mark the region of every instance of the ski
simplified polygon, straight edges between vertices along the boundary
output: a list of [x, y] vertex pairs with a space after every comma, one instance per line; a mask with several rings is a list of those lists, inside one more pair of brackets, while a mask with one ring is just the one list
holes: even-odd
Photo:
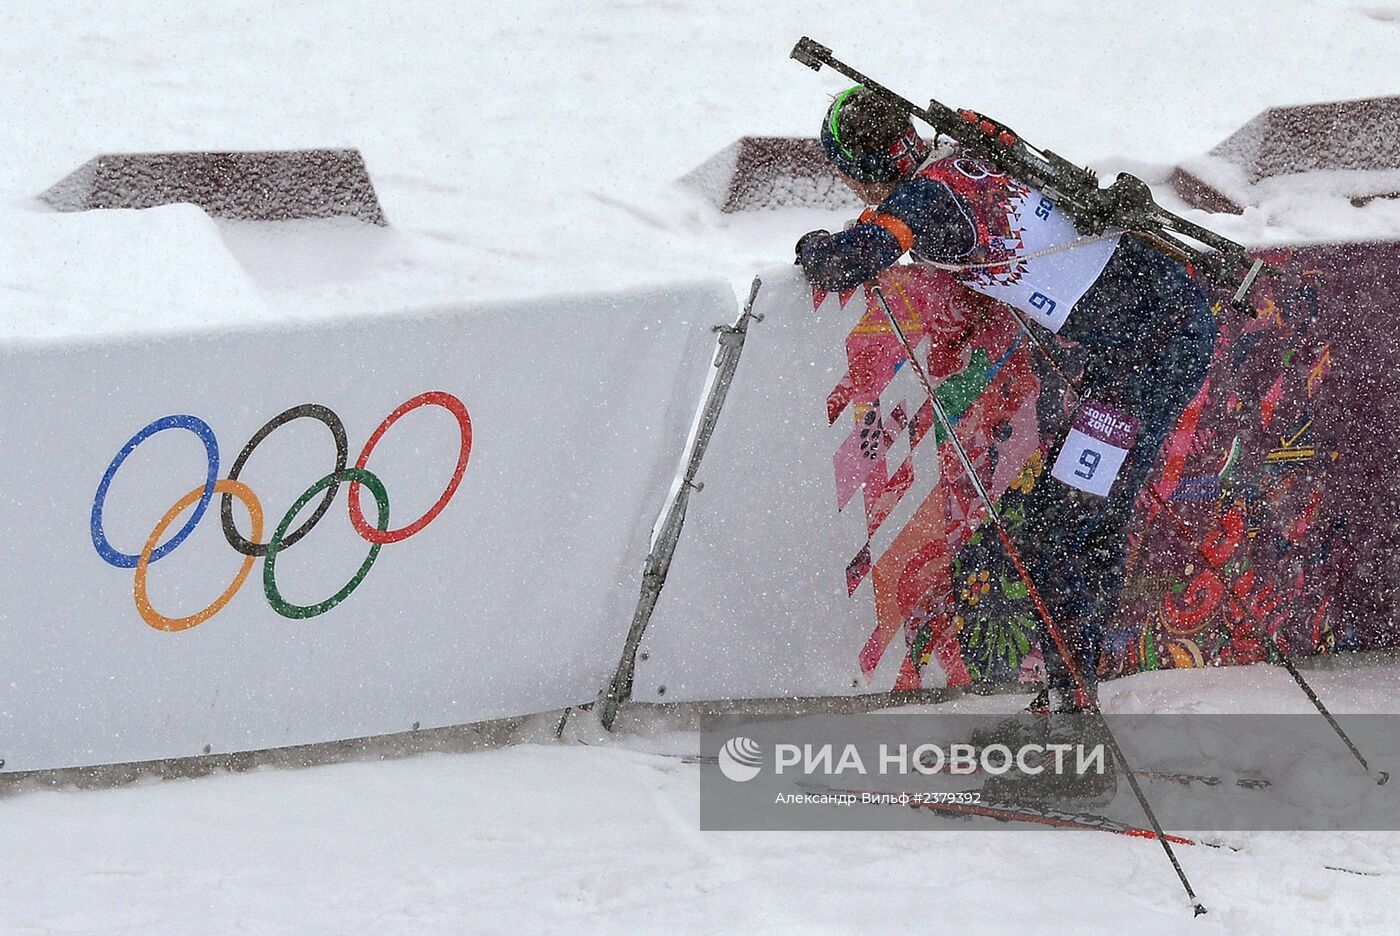
[[1267, 789], [1272, 785], [1270, 780], [1259, 777], [1247, 777], [1243, 776], [1227, 777], [1180, 772], [1137, 769], [1134, 773], [1149, 780], [1174, 783], [1183, 785], [1198, 784], [1213, 787], [1232, 784], [1240, 789], [1255, 790]]
[[[956, 818], [986, 818], [1005, 823], [1100, 832], [1155, 841], [1158, 837], [1154, 830], [1124, 823], [1096, 813], [1059, 809], [1012, 802], [953, 802], [923, 799], [909, 793], [828, 787], [813, 783], [797, 782], [798, 787], [809, 792], [854, 796], [866, 795], [878, 798], [872, 804], [924, 810]], [[1138, 770], [1136, 774], [1150, 780], [1185, 784], [1196, 783], [1207, 786], [1216, 786], [1230, 782], [1218, 776], [1162, 771]], [[1170, 844], [1203, 847], [1239, 853], [1243, 848], [1221, 842], [1163, 833]], [[641, 752], [693, 765], [717, 766], [717, 756], [671, 752]], [[1383, 877], [1384, 872], [1328, 864], [1321, 866], [1327, 870], [1358, 876]], [[1265, 789], [1271, 782], [1262, 778], [1237, 777], [1232, 780], [1243, 789]], [[908, 800], [899, 803], [896, 798]]]
[[[1267, 789], [1273, 784], [1267, 779], [1258, 777], [1226, 776], [1176, 771], [1168, 771], [1140, 768], [1135, 768], [1130, 771], [1134, 776], [1156, 782], [1183, 785], [1190, 785], [1194, 784], [1212, 788], [1233, 785], [1242, 789], [1253, 790]], [[1114, 767], [1120, 775], [1126, 773], [1120, 764]], [[980, 763], [972, 774], [983, 773]], [[925, 762], [924, 767], [931, 766]], [[934, 773], [941, 772], [935, 769]]]
[[[896, 805], [904, 808], [925, 809], [938, 814], [964, 818], [988, 818], [1005, 823], [1022, 823], [1051, 827], [1103, 832], [1137, 838], [1156, 840], [1160, 837], [1154, 830], [1130, 825], [1098, 814], [1006, 802], [952, 802], [927, 798], [923, 795], [904, 792], [834, 788], [798, 782], [798, 787], [811, 792], [874, 798], [871, 805]], [[1241, 850], [1234, 846], [1202, 839], [1194, 839], [1165, 832], [1161, 838], [1173, 844], [1199, 846], [1236, 851]]]
[[[1128, 837], [1155, 840], [1159, 837], [1154, 830], [1130, 825], [1099, 814], [1007, 802], [951, 802], [926, 800], [909, 793], [829, 787], [799, 782], [797, 786], [809, 792], [875, 798], [870, 805], [885, 805], [928, 810], [935, 813], [960, 818], [988, 818], [1001, 822], [1109, 833]], [[1241, 847], [1206, 839], [1195, 839], [1164, 832], [1165, 839], [1173, 844], [1204, 847], [1238, 853], [1244, 852]], [[1358, 876], [1385, 877], [1385, 872], [1325, 864], [1324, 869]]]

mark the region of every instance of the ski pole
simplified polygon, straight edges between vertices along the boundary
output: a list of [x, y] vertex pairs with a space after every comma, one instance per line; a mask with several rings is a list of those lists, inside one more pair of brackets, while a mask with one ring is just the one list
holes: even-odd
[[1208, 912], [1197, 896], [1171, 846], [1170, 842], [1095, 698], [1089, 691], [1059, 628], [1042, 599], [1011, 540], [993, 502], [956, 435], [951, 421], [937, 398], [929, 378], [887, 302], [880, 286], [872, 283], [869, 290], [881, 308], [901, 345], [906, 357], [928, 398], [934, 415], [953, 446], [966, 476], [973, 485], [986, 508], [991, 522], [1031, 597], [1088, 711], [1098, 719], [1116, 761], [1121, 767], [1136, 798], [1193, 906], [1195, 917]]
[[[1282, 665], [1369, 776], [1379, 785], [1383, 785], [1391, 778], [1388, 771], [1371, 769], [1367, 760], [1299, 670], [1288, 652], [1276, 640], [1268, 638], [1256, 612], [1229, 588], [1225, 592], [1242, 618], [1248, 621], [1256, 639], [1273, 651], [1271, 655]], [[1022, 331], [1037, 348], [1052, 371], [1079, 400], [1084, 399], [1084, 393], [1078, 384], [1067, 375], [1042, 337], [1035, 333], [1017, 309], [1007, 306]], [[1170, 520], [1175, 531], [1182, 540], [1193, 549], [1206, 568], [1211, 568], [1212, 564], [1201, 545], [1195, 540], [1184, 520], [1157, 489], [1155, 483], [1149, 481], [1146, 485], [1149, 495]]]

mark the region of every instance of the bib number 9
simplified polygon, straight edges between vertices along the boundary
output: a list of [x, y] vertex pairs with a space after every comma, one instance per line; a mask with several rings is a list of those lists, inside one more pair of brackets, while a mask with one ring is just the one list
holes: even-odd
[[1051, 472], [1052, 477], [1071, 487], [1100, 496], [1107, 496], [1138, 435], [1141, 423], [1136, 417], [1099, 401], [1084, 399], [1081, 403]]
[[1071, 428], [1062, 447], [1051, 473], [1054, 478], [1076, 489], [1100, 496], [1107, 496], [1128, 454], [1128, 450], [1119, 448]]
[[1081, 451], [1078, 461], [1082, 467], [1075, 470], [1073, 475], [1087, 480], [1091, 480], [1102, 459], [1102, 453], [1093, 449], [1086, 448]]

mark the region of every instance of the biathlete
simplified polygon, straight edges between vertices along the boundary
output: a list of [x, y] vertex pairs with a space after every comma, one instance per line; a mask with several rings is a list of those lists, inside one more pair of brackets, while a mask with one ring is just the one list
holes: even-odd
[[[1126, 529], [1133, 505], [1166, 437], [1203, 382], [1218, 330], [1205, 296], [1186, 268], [1141, 237], [1111, 230], [1098, 237], [1082, 237], [1049, 197], [985, 164], [954, 152], [934, 154], [903, 111], [859, 85], [837, 96], [820, 127], [822, 148], [847, 185], [871, 207], [843, 232], [812, 231], [798, 240], [797, 259], [813, 287], [840, 292], [867, 282], [905, 256], [942, 267], [967, 286], [1015, 308], [1031, 325], [1079, 346], [1081, 402], [1049, 472], [1028, 495], [1019, 547], [1030, 575], [1065, 638], [1087, 693], [1095, 694], [1101, 636], [1118, 603], [1127, 568]], [[1031, 709], [1079, 712], [1090, 706], [1058, 651], [1046, 646], [1048, 688]]]

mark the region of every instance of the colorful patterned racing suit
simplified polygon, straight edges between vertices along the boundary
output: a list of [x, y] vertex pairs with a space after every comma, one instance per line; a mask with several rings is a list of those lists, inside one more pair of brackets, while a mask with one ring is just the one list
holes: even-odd
[[[1117, 606], [1127, 568], [1126, 531], [1132, 507], [1170, 430], [1202, 384], [1218, 332], [1205, 296], [1185, 268], [1135, 235], [1111, 232], [1098, 238], [1082, 238], [1049, 197], [974, 160], [955, 155], [930, 161], [843, 233], [803, 238], [799, 259], [811, 284], [827, 291], [847, 290], [869, 280], [906, 254], [947, 267], [968, 287], [1013, 305], [1032, 323], [1059, 336], [1081, 365], [1078, 384], [1085, 397], [1140, 420], [1137, 435], [1105, 496], [1077, 489], [1046, 474], [1028, 495], [1018, 544], [1031, 576], [1066, 639], [1079, 671], [1093, 689], [1103, 631]], [[1065, 432], [1064, 410], [1044, 399], [1059, 380], [1042, 360], [1042, 433], [1057, 440], [1050, 457], [1055, 460]], [[1045, 654], [1050, 686], [1068, 695], [1073, 683], [1062, 658], [1045, 639]]]

